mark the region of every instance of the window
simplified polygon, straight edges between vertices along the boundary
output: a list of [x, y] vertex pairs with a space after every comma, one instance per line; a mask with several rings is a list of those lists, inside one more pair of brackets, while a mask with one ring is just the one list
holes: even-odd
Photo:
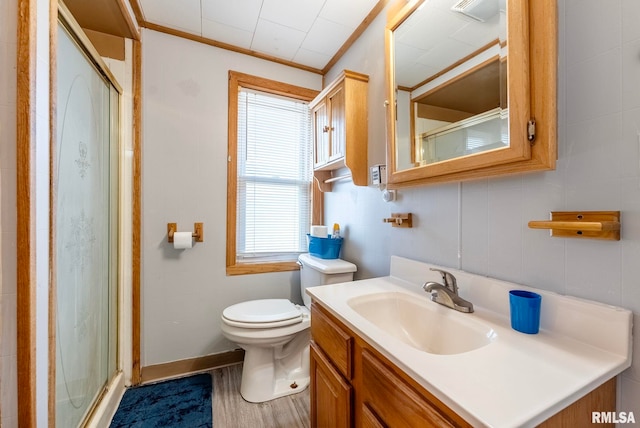
[[305, 251], [306, 239], [310, 221], [309, 209], [310, 205], [311, 180], [310, 117], [307, 103], [249, 89], [241, 88], [239, 92], [238, 105], [237, 162], [237, 196], [236, 252], [238, 260], [251, 259], [269, 260], [274, 259], [290, 259]]
[[319, 92], [231, 71], [229, 82], [229, 113], [227, 227], [227, 274], [231, 275], [291, 270], [299, 268], [295, 262], [299, 253], [307, 251], [306, 237], [312, 218], [312, 160], [311, 119], [308, 104]]

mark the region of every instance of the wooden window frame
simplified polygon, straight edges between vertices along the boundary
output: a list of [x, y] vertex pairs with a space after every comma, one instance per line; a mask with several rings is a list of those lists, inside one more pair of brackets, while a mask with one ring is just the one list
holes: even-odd
[[[228, 152], [227, 183], [227, 222], [226, 245], [226, 275], [237, 275], [292, 271], [300, 269], [296, 261], [263, 262], [238, 262], [236, 251], [237, 205], [237, 139], [238, 109], [238, 96], [240, 88], [251, 89], [305, 101], [310, 102], [318, 95], [318, 91], [263, 78], [229, 70], [228, 103]], [[321, 224], [322, 220], [323, 204], [322, 194], [314, 183], [309, 184], [313, 186], [311, 207], [312, 219], [312, 224]]]

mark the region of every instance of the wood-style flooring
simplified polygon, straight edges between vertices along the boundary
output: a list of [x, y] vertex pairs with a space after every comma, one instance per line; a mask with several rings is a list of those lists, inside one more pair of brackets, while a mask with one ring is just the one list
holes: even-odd
[[262, 403], [249, 403], [240, 396], [240, 388], [242, 365], [238, 364], [217, 369], [211, 371], [213, 383], [213, 428], [306, 428], [310, 427], [309, 418], [309, 387], [302, 392]]

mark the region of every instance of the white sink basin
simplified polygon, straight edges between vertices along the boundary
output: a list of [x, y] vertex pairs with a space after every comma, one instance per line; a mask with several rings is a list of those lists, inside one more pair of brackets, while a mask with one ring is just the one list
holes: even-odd
[[467, 314], [456, 313], [453, 309], [437, 306], [428, 300], [428, 296], [424, 295], [424, 300], [419, 300], [415, 297], [399, 292], [382, 292], [350, 298], [347, 302], [348, 306], [368, 321], [386, 333], [419, 350], [429, 353], [447, 355], [468, 352], [483, 347], [495, 340], [497, 336], [493, 329], [469, 318]]

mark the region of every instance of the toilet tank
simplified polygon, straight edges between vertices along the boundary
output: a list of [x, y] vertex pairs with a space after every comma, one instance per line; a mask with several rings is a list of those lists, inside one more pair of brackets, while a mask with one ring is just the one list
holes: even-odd
[[352, 281], [354, 273], [357, 269], [356, 265], [341, 259], [322, 259], [306, 253], [300, 255], [298, 260], [301, 264], [300, 274], [301, 286], [301, 294], [305, 306], [310, 307], [311, 301], [310, 297], [305, 292], [305, 288], [321, 285], [326, 285]]

